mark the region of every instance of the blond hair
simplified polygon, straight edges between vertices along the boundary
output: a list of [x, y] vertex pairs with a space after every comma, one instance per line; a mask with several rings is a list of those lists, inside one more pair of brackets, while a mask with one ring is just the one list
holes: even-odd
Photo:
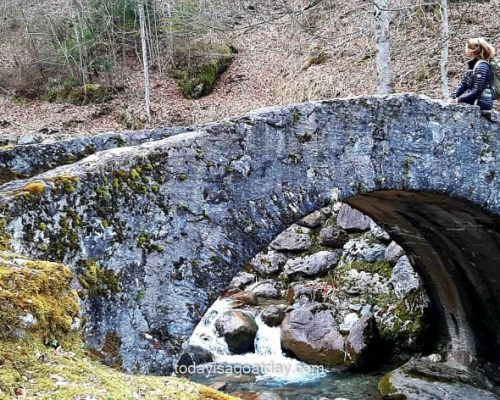
[[467, 47], [473, 52], [476, 57], [490, 61], [495, 55], [495, 51], [494, 47], [490, 44], [483, 38], [472, 38], [467, 40]]

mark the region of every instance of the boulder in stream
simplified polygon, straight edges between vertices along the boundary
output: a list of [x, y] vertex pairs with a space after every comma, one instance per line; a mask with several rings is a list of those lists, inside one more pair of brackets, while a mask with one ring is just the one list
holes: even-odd
[[182, 367], [188, 367], [192, 365], [198, 365], [208, 363], [213, 361], [213, 355], [208, 350], [198, 346], [190, 345], [184, 351], [179, 359], [177, 363], [177, 368]]
[[247, 287], [247, 290], [259, 297], [270, 299], [277, 299], [281, 297], [280, 290], [280, 284], [278, 281], [270, 280], [262, 280]]
[[286, 315], [281, 325], [281, 343], [283, 349], [292, 353], [297, 359], [312, 364], [319, 364], [327, 366], [336, 366], [345, 364], [348, 359], [344, 351], [345, 343], [345, 338], [336, 330], [336, 322], [332, 311], [318, 303], [306, 303], [295, 309]]
[[218, 334], [224, 337], [231, 353], [236, 354], [241, 354], [254, 351], [254, 341], [258, 328], [258, 327], [253, 317], [249, 314], [239, 310], [233, 310], [225, 312], [221, 317], [217, 319], [215, 326]]
[[287, 307], [286, 305], [271, 305], [265, 308], [264, 308], [261, 314], [261, 317], [264, 322], [267, 325], [271, 327], [275, 327], [280, 325], [284, 318]]
[[254, 306], [258, 305], [258, 298], [256, 294], [252, 292], [248, 291], [240, 291], [235, 293], [230, 296], [231, 298], [232, 299], [238, 302], [242, 305], [250, 305]]

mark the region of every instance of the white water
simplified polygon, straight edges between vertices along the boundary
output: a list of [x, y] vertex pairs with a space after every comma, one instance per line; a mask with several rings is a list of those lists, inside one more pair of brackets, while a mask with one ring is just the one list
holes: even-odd
[[256, 380], [270, 380], [282, 383], [298, 383], [317, 379], [326, 376], [326, 370], [319, 366], [313, 366], [285, 356], [281, 348], [280, 327], [271, 327], [265, 324], [259, 314], [255, 319], [258, 329], [255, 341], [255, 353], [249, 353], [241, 355], [231, 355], [224, 338], [217, 335], [215, 324], [217, 318], [232, 308], [233, 301], [227, 298], [218, 299], [209, 309], [194, 331], [188, 343], [208, 349], [213, 355], [215, 363], [236, 366], [238, 373], [256, 373]]
[[231, 355], [226, 342], [223, 337], [218, 337], [215, 326], [216, 320], [231, 308], [233, 301], [228, 298], [218, 298], [205, 314], [202, 319], [196, 327], [189, 341], [189, 344], [201, 347], [211, 352], [215, 357], [219, 355]]
[[280, 327], [271, 327], [264, 323], [259, 315], [255, 320], [258, 326], [258, 329], [254, 344], [255, 346], [255, 354], [262, 356], [282, 356], [281, 342], [280, 337]]

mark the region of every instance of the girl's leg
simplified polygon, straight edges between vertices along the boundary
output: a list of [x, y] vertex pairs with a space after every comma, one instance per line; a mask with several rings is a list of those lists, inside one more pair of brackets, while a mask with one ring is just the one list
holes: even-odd
[[493, 108], [493, 101], [485, 101], [481, 99], [479, 99], [477, 103], [477, 104], [481, 109], [483, 111], [491, 111]]

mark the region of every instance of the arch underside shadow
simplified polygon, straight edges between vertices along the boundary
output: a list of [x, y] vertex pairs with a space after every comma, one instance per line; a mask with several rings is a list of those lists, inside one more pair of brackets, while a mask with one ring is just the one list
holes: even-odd
[[442, 337], [449, 340], [451, 354], [456, 360], [468, 365], [473, 365], [477, 361], [490, 361], [500, 365], [500, 217], [489, 213], [480, 207], [464, 200], [454, 198], [441, 194], [426, 192], [377, 191], [368, 194], [355, 196], [345, 200], [348, 204], [368, 215], [388, 231], [392, 238], [400, 244], [408, 254], [418, 272], [422, 277], [433, 306], [434, 315], [439, 318], [439, 325]]

